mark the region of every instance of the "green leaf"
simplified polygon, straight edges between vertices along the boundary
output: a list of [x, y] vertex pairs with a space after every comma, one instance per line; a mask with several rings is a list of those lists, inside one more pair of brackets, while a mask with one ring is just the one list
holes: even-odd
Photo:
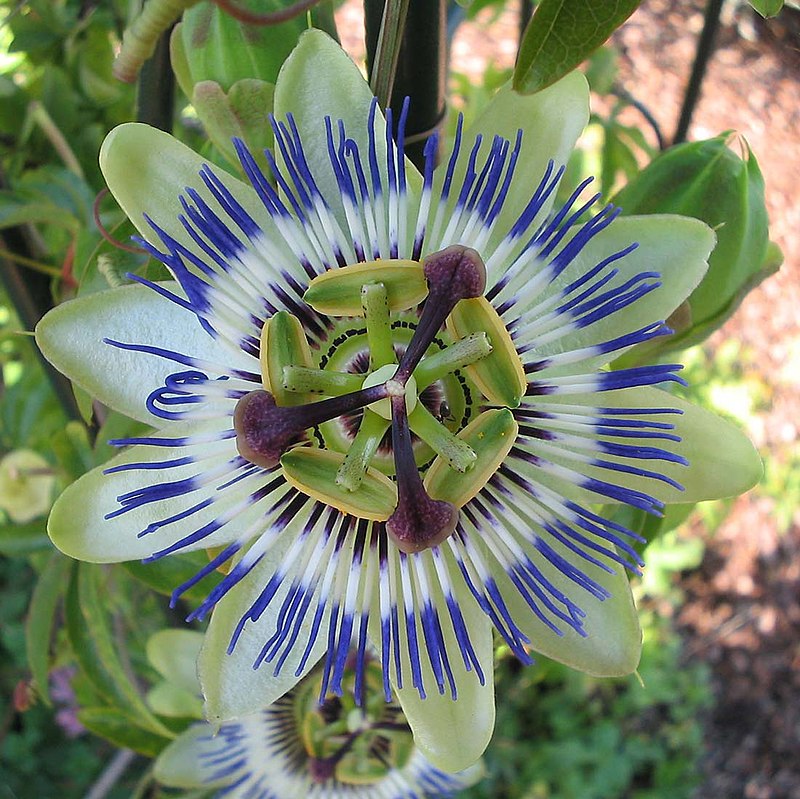
[[[137, 561], [128, 561], [121, 563], [127, 572], [144, 584], [163, 595], [170, 596], [175, 588], [186, 582], [208, 564], [209, 559], [204, 551], [176, 553], [167, 558], [148, 563]], [[203, 579], [200, 584], [193, 586], [182, 594], [182, 598], [192, 603], [200, 604], [222, 578], [221, 574], [215, 571]]]
[[156, 734], [150, 730], [140, 727], [137, 720], [117, 709], [109, 707], [93, 707], [80, 709], [77, 715], [80, 722], [89, 730], [116, 745], [123, 748], [128, 748], [149, 757], [155, 757], [170, 743], [172, 736], [167, 737]]
[[197, 662], [203, 641], [203, 633], [185, 628], [167, 628], [154, 633], [148, 640], [146, 648], [148, 660], [163, 677], [172, 684], [193, 695], [200, 696], [200, 686], [197, 674]]
[[565, 75], [585, 59], [611, 35], [639, 5], [639, 0], [542, 0], [525, 32], [520, 48], [513, 79], [514, 89], [522, 93], [531, 94], [549, 86]]
[[784, 0], [749, 0], [750, 4], [761, 16], [766, 18], [776, 16], [781, 10], [784, 4]]
[[78, 421], [70, 421], [64, 429], [57, 432], [52, 438], [52, 447], [60, 466], [72, 482], [94, 466], [94, 461], [86, 427]]
[[44, 519], [37, 519], [25, 524], [9, 524], [0, 526], [0, 555], [11, 556], [26, 555], [49, 547], [50, 543], [46, 532]]
[[100, 588], [100, 580], [104, 570], [92, 565], [80, 563], [73, 573], [66, 599], [66, 626], [71, 645], [81, 668], [100, 693], [119, 709], [114, 713], [123, 714], [129, 724], [134, 723], [156, 735], [171, 738], [172, 734], [149, 710], [123, 667], [118, 655], [119, 643], [114, 638], [107, 609], [108, 603], [103, 600]]
[[212, 81], [203, 81], [195, 84], [191, 97], [192, 103], [211, 140], [233, 167], [240, 170], [241, 166], [232, 139], [238, 137], [243, 139], [261, 167], [266, 171], [268, 167], [262, 151], [273, 146], [273, 138], [269, 120], [273, 105], [274, 88], [272, 84], [252, 79], [242, 79], [235, 83], [226, 95], [220, 85]]
[[46, 704], [50, 705], [48, 686], [48, 675], [50, 660], [50, 647], [55, 621], [56, 608], [60, 599], [66, 588], [66, 580], [73, 564], [71, 560], [54, 551], [51, 555], [40, 576], [34, 589], [28, 611], [25, 631], [27, 659], [39, 695]]
[[203, 710], [203, 704], [199, 691], [199, 683], [197, 687], [197, 693], [191, 693], [167, 681], [163, 681], [153, 686], [147, 693], [147, 704], [158, 716], [176, 719], [193, 719], [202, 718]]

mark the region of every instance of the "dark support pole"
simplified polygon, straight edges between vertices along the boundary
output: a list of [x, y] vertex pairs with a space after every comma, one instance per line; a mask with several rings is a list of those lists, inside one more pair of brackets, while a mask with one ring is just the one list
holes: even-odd
[[692, 115], [699, 98], [702, 83], [709, 60], [713, 52], [714, 40], [719, 24], [720, 14], [724, 0], [708, 0], [705, 12], [704, 25], [699, 40], [691, 73], [673, 142], [675, 144], [685, 141]]
[[[406, 154], [419, 168], [422, 164], [425, 142], [440, 124], [445, 114], [445, 85], [447, 61], [446, 38], [446, 12], [444, 0], [411, 0], [390, 105], [394, 112], [398, 114], [407, 95], [411, 101], [406, 130]], [[374, 60], [385, 0], [365, 0], [367, 58], [370, 69]]]
[[173, 126], [175, 87], [174, 77], [172, 72], [169, 49], [170, 29], [161, 36], [152, 57], [144, 63], [139, 76], [137, 98], [137, 120], [171, 133]]
[[[5, 290], [25, 330], [32, 330], [51, 305], [49, 290], [49, 279], [45, 276], [33, 273], [29, 270], [25, 270], [3, 258], [0, 262], [0, 272]], [[69, 380], [54, 369], [41, 355], [37, 347], [33, 345], [43, 366], [51, 387], [67, 417], [71, 419], [80, 419], [80, 413]], [[20, 253], [26, 250], [14, 241], [14, 229], [10, 229], [5, 238], [5, 242], [13, 252]]]
[[522, 0], [520, 7], [519, 30], [519, 42], [521, 43], [526, 29], [533, 13], [533, 4], [532, 0]]
[[[46, 275], [22, 268], [9, 259], [0, 258], [0, 277], [7, 296], [14, 308], [23, 328], [28, 331], [32, 331], [41, 318], [52, 306], [50, 287], [51, 278]], [[80, 419], [80, 413], [69, 380], [51, 366], [34, 345], [48, 380], [60, 404], [69, 419]], [[0, 239], [0, 244], [9, 251], [27, 257], [36, 258], [40, 257], [26, 227], [22, 225], [6, 229]], [[0, 189], [7, 188], [4, 176], [0, 173]]]

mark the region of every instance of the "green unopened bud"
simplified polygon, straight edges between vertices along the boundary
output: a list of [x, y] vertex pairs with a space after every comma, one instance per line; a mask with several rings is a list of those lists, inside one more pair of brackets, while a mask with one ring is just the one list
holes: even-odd
[[[193, 86], [202, 81], [214, 81], [226, 93], [241, 79], [254, 79], [274, 84], [281, 65], [293, 48], [300, 34], [307, 26], [304, 16], [275, 26], [254, 26], [245, 24], [225, 13], [213, 3], [203, 2], [187, 10], [180, 24], [175, 27], [170, 41], [171, 57], [178, 82], [186, 95], [191, 99]], [[261, 4], [269, 10], [280, 5], [274, 0]]]
[[268, 119], [273, 107], [274, 85], [255, 79], [242, 79], [234, 84], [227, 94], [217, 82], [203, 81], [196, 84], [190, 98], [199, 118], [203, 124], [209, 138], [229, 163], [239, 168], [239, 160], [232, 142], [233, 137], [242, 138], [263, 168], [267, 165], [260, 155], [264, 149], [272, 147], [273, 138]]
[[[624, 214], [676, 213], [697, 218], [705, 222], [715, 230], [719, 242], [710, 257], [708, 273], [688, 299], [688, 306], [679, 308], [668, 322], [676, 334], [645, 345], [649, 359], [654, 352], [686, 347], [702, 341], [734, 312], [746, 294], [779, 267], [782, 257], [777, 247], [768, 241], [768, 222], [764, 199], [764, 181], [757, 162], [742, 138], [726, 133], [710, 140], [676, 145], [660, 155], [615, 196], [613, 202], [621, 206]], [[645, 356], [644, 348], [636, 348], [638, 352], [625, 357], [638, 359]], [[742, 155], [738, 155], [730, 146], [741, 145]], [[682, 264], [675, 262], [674, 269], [680, 269]]]
[[172, 66], [179, 84], [191, 102], [210, 139], [228, 162], [237, 166], [239, 162], [231, 140], [235, 137], [243, 139], [253, 153], [259, 154], [273, 143], [268, 118], [273, 106], [274, 82], [283, 59], [288, 55], [302, 29], [296, 21], [277, 26], [254, 27], [242, 23], [226, 14], [213, 4], [201, 3], [186, 12], [181, 23], [174, 28], [170, 42]]
[[30, 450], [17, 450], [8, 454], [0, 460], [0, 506], [7, 514], [13, 522], [23, 524], [46, 513], [52, 505], [55, 478], [49, 463], [40, 455]]

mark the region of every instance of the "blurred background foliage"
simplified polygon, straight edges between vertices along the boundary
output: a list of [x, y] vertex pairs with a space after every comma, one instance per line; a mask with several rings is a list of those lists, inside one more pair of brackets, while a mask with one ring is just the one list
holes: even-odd
[[[158, 629], [181, 623], [162, 596], [197, 567], [197, 554], [148, 566], [103, 567], [71, 562], [52, 549], [44, 529], [47, 510], [58, 490], [110, 455], [107, 439], [131, 434], [137, 425], [70, 392], [70, 387], [40, 361], [28, 333], [46, 307], [72, 296], [121, 284], [129, 271], [160, 275], [162, 267], [107, 241], [100, 228], [125, 243], [134, 230], [103, 192], [96, 156], [104, 136], [116, 123], [159, 114], [156, 95], [173, 90], [169, 72], [144, 74], [138, 88], [113, 77], [114, 58], [139, 6], [128, 0], [1, 0], [0, 5], [0, 260], [4, 277], [0, 303], [0, 592], [0, 799], [168, 796], [149, 777], [150, 760], [188, 721], [155, 716], [142, 697], [157, 677], [145, 656], [145, 640]], [[689, 517], [713, 530], [724, 518], [730, 503], [711, 503], [699, 509], [677, 507], [662, 522], [628, 518], [648, 535], [646, 575], [637, 588], [646, 641], [639, 676], [602, 682], [546, 661], [525, 670], [506, 652], [498, 663], [498, 720], [495, 738], [486, 756], [488, 777], [465, 796], [588, 799], [689, 797], [696, 786], [704, 717], [713, 703], [707, 668], [686, 663], [672, 619], [682, 597], [674, 576], [697, 566], [703, 554], [703, 542], [678, 525]], [[570, 67], [581, 64], [601, 105], [569, 166], [563, 191], [594, 173], [603, 196], [619, 202], [627, 213], [676, 212], [697, 216], [717, 228], [720, 241], [707, 279], [672, 321], [676, 337], [625, 356], [626, 366], [704, 341], [734, 311], [746, 292], [778, 268], [782, 255], [768, 240], [763, 181], [754, 154], [726, 131], [706, 141], [667, 145], [651, 115], [617, 82], [616, 51], [604, 42], [639, 3], [572, 2], [580, 17], [597, 5], [615, 10], [586, 31], [563, 17], [560, 3], [544, 0], [523, 40], [515, 72], [489, 67], [479, 82], [457, 73], [449, 76], [449, 106], [470, 120], [497, 87], [511, 78], [521, 91], [536, 91]], [[177, 135], [221, 165], [233, 169], [228, 137], [236, 132], [257, 148], [270, 145], [265, 120], [278, 67], [307, 23], [305, 17], [260, 32], [244, 46], [239, 24], [204, 2], [188, 12], [172, 43], [179, 94], [167, 107]], [[741, 422], [767, 401], [769, 389], [748, 368], [749, 353], [732, 341], [713, 357], [700, 345], [684, 353], [692, 398]], [[762, 491], [775, 499], [782, 524], [789, 526], [794, 508], [784, 489], [799, 473], [794, 464], [768, 461]], [[448, 7], [448, 34], [488, 6], [499, 12], [502, 0], [476, 0]], [[314, 11], [314, 23], [335, 34], [334, 5], [323, 1]], [[762, 14], [778, 13], [780, 1], [752, 2]], [[632, 107], [639, 112], [637, 124], [621, 112]], [[210, 45], [195, 49], [199, 30]], [[453, 131], [454, 113], [445, 120], [445, 131]]]

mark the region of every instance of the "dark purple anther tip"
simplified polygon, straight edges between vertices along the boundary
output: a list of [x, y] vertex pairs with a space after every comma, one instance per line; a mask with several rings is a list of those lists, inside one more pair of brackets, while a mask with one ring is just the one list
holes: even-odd
[[308, 767], [309, 775], [314, 783], [321, 784], [333, 779], [336, 769], [338, 758], [321, 758], [311, 757], [308, 762]]
[[455, 530], [458, 518], [458, 509], [449, 502], [431, 499], [424, 490], [418, 495], [400, 502], [386, 523], [386, 530], [399, 549], [406, 554], [412, 554], [437, 546], [448, 538]]
[[234, 428], [236, 432], [236, 443], [239, 453], [250, 462], [264, 468], [271, 468], [275, 466], [288, 446], [298, 439], [303, 430], [298, 430], [292, 419], [281, 413], [272, 394], [262, 390], [257, 390], [249, 393], [239, 400], [234, 411]]
[[429, 285], [430, 294], [439, 302], [456, 304], [460, 300], [482, 296], [486, 287], [486, 268], [478, 252], [462, 245], [452, 245], [442, 250], [430, 255], [424, 260], [423, 267], [424, 273]]

